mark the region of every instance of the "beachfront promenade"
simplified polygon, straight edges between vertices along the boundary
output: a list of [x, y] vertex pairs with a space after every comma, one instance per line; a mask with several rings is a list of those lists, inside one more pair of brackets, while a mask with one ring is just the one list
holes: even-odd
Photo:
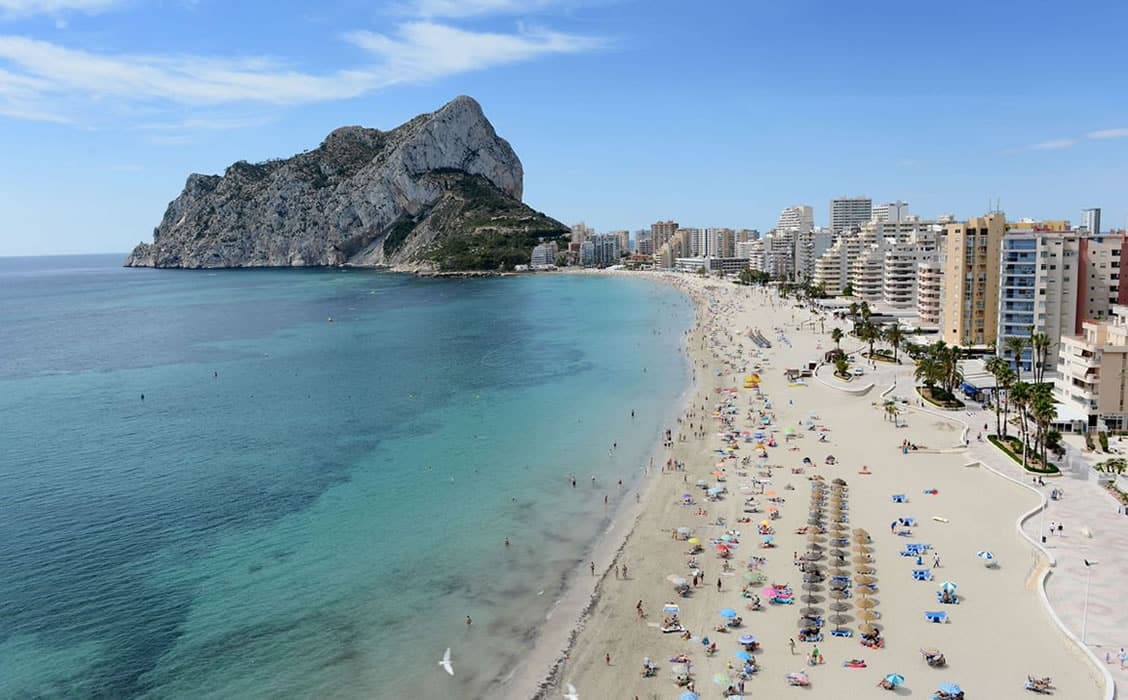
[[[985, 423], [993, 433], [996, 419], [994, 412], [969, 404], [970, 411], [946, 411], [917, 405], [912, 365], [892, 366], [879, 363], [879, 370], [870, 376], [883, 391], [896, 383], [891, 395], [909, 397], [910, 405], [902, 407], [910, 421], [912, 415], [944, 416], [967, 427], [966, 462], [979, 462], [1012, 479], [1036, 489], [1046, 497], [1048, 507], [1023, 522], [1023, 531], [1036, 543], [1045, 535], [1045, 548], [1056, 562], [1046, 583], [1046, 595], [1059, 619], [1076, 638], [1081, 639], [1083, 631], [1086, 645], [1109, 671], [1117, 687], [1117, 697], [1128, 695], [1128, 670], [1121, 670], [1117, 657], [1121, 647], [1128, 647], [1128, 606], [1124, 603], [1123, 582], [1128, 579], [1128, 518], [1117, 512], [1117, 502], [1097, 481], [1095, 472], [1087, 468], [1065, 469], [1062, 476], [1045, 480], [1045, 487], [1034, 484], [1033, 476], [986, 440]], [[1061, 489], [1065, 496], [1057, 501], [1048, 499], [1050, 489]], [[1051, 523], [1062, 525], [1061, 535], [1049, 532]], [[1087, 568], [1085, 560], [1097, 563]], [[1088, 609], [1086, 614], [1086, 588], [1088, 592]], [[1106, 653], [1112, 661], [1106, 664]]]

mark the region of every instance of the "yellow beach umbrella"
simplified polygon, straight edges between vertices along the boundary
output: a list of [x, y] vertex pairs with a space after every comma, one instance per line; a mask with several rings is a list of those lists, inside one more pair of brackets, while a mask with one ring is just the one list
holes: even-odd
[[688, 543], [692, 545], [696, 545], [700, 544], [700, 539], [696, 537], [692, 537], [687, 540]]

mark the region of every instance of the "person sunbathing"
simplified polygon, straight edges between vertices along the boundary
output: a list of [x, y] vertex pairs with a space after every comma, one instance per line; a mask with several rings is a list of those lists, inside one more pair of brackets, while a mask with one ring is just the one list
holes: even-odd
[[856, 668], [866, 668], [866, 663], [863, 659], [853, 658], [843, 662], [843, 666], [847, 667]]

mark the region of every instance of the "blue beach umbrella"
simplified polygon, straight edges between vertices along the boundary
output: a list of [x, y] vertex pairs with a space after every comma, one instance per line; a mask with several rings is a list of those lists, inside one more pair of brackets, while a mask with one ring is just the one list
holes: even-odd
[[762, 541], [766, 544], [771, 544], [774, 540], [774, 536], [772, 535], [766, 535], [762, 536]]
[[720, 617], [727, 619], [733, 619], [737, 617], [737, 611], [731, 608], [725, 608], [720, 610]]
[[756, 639], [754, 636], [746, 634], [741, 636], [738, 640], [739, 643], [743, 645], [747, 645], [756, 643]]
[[741, 651], [736, 652], [735, 657], [742, 661], [750, 661], [754, 658], [749, 652], [741, 650]]
[[984, 560], [989, 562], [994, 560], [995, 556], [992, 552], [988, 551], [979, 551], [976, 555], [979, 559]]
[[903, 676], [899, 674], [889, 674], [883, 679], [895, 688], [903, 684], [905, 680]]
[[957, 695], [962, 692], [959, 686], [955, 684], [951, 683], [942, 683], [939, 688], [941, 692], [946, 693], [950, 695]]
[[679, 696], [679, 700], [699, 700], [699, 695], [693, 692], [686, 691]]
[[953, 593], [957, 590], [958, 586], [954, 582], [946, 581], [940, 584], [939, 589], [942, 592], [949, 593]]

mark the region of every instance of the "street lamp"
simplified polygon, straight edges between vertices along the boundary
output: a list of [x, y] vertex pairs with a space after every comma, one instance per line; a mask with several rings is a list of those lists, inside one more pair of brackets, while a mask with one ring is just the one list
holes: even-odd
[[1081, 641], [1083, 645], [1086, 641], [1087, 623], [1087, 615], [1092, 568], [1100, 562], [1083, 559], [1087, 572], [1082, 624], [1081, 635]]

